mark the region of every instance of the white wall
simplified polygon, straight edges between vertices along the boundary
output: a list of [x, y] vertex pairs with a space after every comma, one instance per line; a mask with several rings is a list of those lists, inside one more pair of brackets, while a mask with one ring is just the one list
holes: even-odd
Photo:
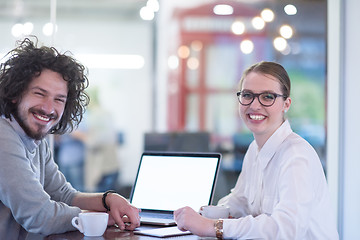
[[[340, 238], [345, 240], [360, 239], [360, 233], [359, 228], [360, 222], [359, 218], [360, 212], [360, 188], [358, 184], [360, 180], [359, 168], [360, 170], [359, 143], [360, 126], [358, 122], [360, 117], [360, 107], [357, 100], [357, 96], [360, 92], [360, 86], [358, 64], [360, 53], [359, 43], [360, 41], [360, 32], [359, 28], [360, 16], [357, 11], [360, 9], [360, 1], [356, 0], [329, 0], [329, 23], [329, 61], [328, 68], [329, 80], [328, 103], [329, 112], [328, 117], [329, 124], [328, 129], [328, 156], [332, 159], [338, 158], [338, 162], [332, 160], [330, 165], [332, 175], [328, 177], [331, 190], [338, 191], [338, 214]], [[339, 189], [336, 188], [336, 183], [338, 183]]]
[[343, 193], [343, 239], [360, 239], [360, 233], [359, 229], [360, 223], [359, 217], [360, 213], [360, 189], [359, 185], [360, 181], [360, 165], [359, 146], [360, 126], [359, 122], [360, 116], [360, 107], [357, 98], [360, 92], [359, 68], [360, 46], [359, 48], [360, 38], [360, 29], [359, 31], [360, 16], [359, 12], [360, 6], [360, 1], [356, 0], [344, 0], [345, 6], [343, 15], [344, 19], [344, 47], [343, 51], [344, 57], [344, 63], [343, 81], [344, 81], [343, 101], [341, 106], [343, 110], [343, 125], [340, 127], [343, 132], [343, 154], [339, 160], [343, 165]]
[[[143, 69], [89, 69], [89, 76], [90, 86], [97, 86], [100, 91], [101, 103], [103, 107], [110, 111], [115, 119], [117, 130], [123, 132], [125, 140], [123, 147], [121, 146], [119, 160], [121, 163], [121, 180], [123, 184], [128, 184], [132, 185], [135, 177], [140, 156], [143, 150], [143, 133], [151, 130], [152, 111], [151, 84], [152, 74], [151, 70], [152, 66], [152, 30], [150, 22], [140, 21], [110, 21], [106, 19], [101, 20], [97, 19], [65, 19], [57, 18], [58, 31], [55, 37], [54, 46], [62, 52], [68, 50], [74, 54], [136, 54], [144, 57], [145, 63]], [[5, 53], [14, 48], [16, 39], [11, 36], [10, 32], [13, 22], [10, 20], [0, 22], [0, 29], [2, 33], [0, 40], [0, 53]], [[39, 37], [40, 42], [47, 45], [51, 43], [51, 37], [45, 37], [41, 31], [44, 20], [42, 19], [34, 21], [35, 28], [33, 33]]]
[[[341, 214], [338, 208], [340, 203], [339, 194], [340, 194], [339, 187], [339, 166], [340, 142], [339, 138], [340, 134], [339, 128], [340, 124], [340, 80], [340, 41], [341, 32], [340, 23], [340, 2], [336, 0], [328, 0], [328, 16], [332, 16], [328, 18], [328, 44], [327, 49], [328, 53], [327, 66], [327, 127], [327, 178], [333, 203], [333, 211], [335, 212], [339, 220]], [[338, 225], [340, 225], [339, 221]]]
[[135, 54], [143, 56], [145, 60], [145, 66], [141, 69], [89, 69], [89, 77], [90, 85], [95, 85], [99, 87], [102, 106], [110, 111], [115, 119], [117, 130], [123, 132], [124, 136], [124, 144], [121, 148], [120, 154], [121, 168], [121, 180], [122, 184], [128, 184], [132, 185], [135, 177], [140, 156], [143, 150], [143, 133], [151, 130], [152, 111], [151, 86], [152, 51], [151, 48], [152, 35], [150, 22], [138, 21], [131, 22], [111, 21], [100, 21], [98, 20], [75, 22], [72, 20], [64, 21], [58, 20], [59, 28], [66, 29], [66, 35], [59, 32], [56, 36], [56, 43], [61, 43], [61, 47], [65, 49], [71, 49], [72, 53], [119, 54]]

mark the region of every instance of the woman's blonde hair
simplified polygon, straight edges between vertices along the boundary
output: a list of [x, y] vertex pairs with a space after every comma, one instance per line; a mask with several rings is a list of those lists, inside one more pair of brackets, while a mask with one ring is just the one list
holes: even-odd
[[251, 66], [244, 71], [239, 83], [239, 89], [241, 90], [243, 82], [245, 78], [249, 73], [253, 72], [257, 73], [270, 75], [274, 77], [279, 80], [279, 82], [281, 85], [281, 89], [282, 93], [281, 94], [285, 96], [285, 99], [290, 96], [291, 83], [287, 72], [282, 65], [278, 64], [279, 63], [262, 61]]

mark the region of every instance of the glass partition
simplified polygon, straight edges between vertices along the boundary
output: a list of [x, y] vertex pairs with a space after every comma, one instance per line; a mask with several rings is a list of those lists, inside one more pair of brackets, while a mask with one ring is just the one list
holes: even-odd
[[[68, 51], [87, 67], [90, 84], [88, 91], [91, 97], [91, 102], [82, 124], [76, 134], [86, 134], [85, 152], [75, 146], [82, 145], [77, 141], [72, 141], [68, 134], [62, 145], [62, 137], [55, 136], [56, 150], [67, 145], [65, 157], [59, 157], [55, 150], [55, 158], [61, 169], [68, 177], [69, 181], [81, 190], [94, 191], [103, 189], [105, 182], [112, 182], [115, 189], [121, 185], [131, 185], [135, 176], [138, 161], [143, 150], [143, 134], [151, 129], [152, 123], [153, 41], [153, 29], [154, 21], [143, 20], [139, 12], [146, 4], [146, 0], [117, 0], [113, 1], [81, 0], [74, 1], [66, 0], [38, 0], [34, 1], [16, 0], [2, 0], [0, 4], [0, 52], [1, 56], [16, 46], [15, 42], [31, 35], [35, 35], [39, 41], [39, 45], [50, 45], [62, 52]], [[85, 167], [84, 176], [87, 187], [82, 184], [78, 185], [71, 175], [78, 175]], [[102, 156], [98, 155], [101, 149], [108, 154]], [[102, 175], [109, 175], [108, 179], [102, 179]], [[117, 173], [118, 181], [112, 181]], [[90, 159], [97, 155], [99, 159]]]
[[[41, 0], [33, 1], [15, 0], [3, 0], [0, 4], [0, 28], [2, 35], [0, 42], [0, 55], [4, 54], [15, 46], [15, 41], [31, 34], [37, 36], [41, 44], [52, 45], [62, 51], [69, 51], [88, 68], [90, 84], [89, 93], [93, 99], [92, 103], [103, 112], [101, 122], [106, 122], [113, 128], [102, 132], [113, 132], [110, 138], [116, 146], [116, 159], [120, 175], [118, 183], [127, 187], [132, 185], [143, 148], [146, 133], [160, 133], [205, 132], [210, 134], [210, 150], [223, 152], [224, 186], [233, 187], [234, 181], [240, 171], [243, 154], [253, 137], [238, 117], [238, 105], [236, 97], [237, 85], [243, 70], [254, 62], [264, 60], [280, 62], [288, 71], [292, 81], [292, 106], [287, 115], [295, 131], [309, 141], [317, 150], [326, 171], [326, 155], [325, 151], [326, 137], [326, 101], [326, 20], [327, 0], [312, 1], [302, 0], [293, 2], [287, 1], [240, 1], [224, 0], [219, 7], [218, 1], [195, 0], [171, 1], [159, 0], [158, 11], [145, 0], [89, 0], [69, 1]], [[88, 127], [85, 120], [79, 131]], [[224, 187], [224, 192], [219, 192], [218, 196], [226, 194], [228, 189]], [[99, 136], [94, 139], [103, 139]]]
[[[212, 142], [213, 150], [222, 152], [224, 156], [223, 169], [227, 175], [241, 171], [242, 156], [253, 138], [238, 116], [238, 102], [235, 94], [238, 89], [238, 82], [244, 69], [257, 61], [277, 61], [286, 68], [292, 81], [292, 105], [287, 115], [294, 130], [312, 144], [318, 153], [326, 172], [326, 155], [325, 151], [326, 137], [326, 101], [326, 27], [327, 1], [298, 1], [294, 2], [274, 1], [229, 1], [191, 1], [191, 3], [163, 3], [171, 12], [163, 15], [160, 23], [161, 38], [167, 40], [162, 53], [163, 65], [168, 64], [165, 80], [172, 91], [167, 91], [167, 121], [169, 129], [173, 131], [206, 131], [212, 133]], [[234, 174], [234, 178], [226, 182], [233, 181], [229, 186], [233, 186], [238, 174]], [[170, 25], [174, 31], [166, 31]]]

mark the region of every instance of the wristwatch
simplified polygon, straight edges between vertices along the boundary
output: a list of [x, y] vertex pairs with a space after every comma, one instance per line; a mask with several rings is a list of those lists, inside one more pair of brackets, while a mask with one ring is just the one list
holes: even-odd
[[106, 204], [106, 198], [109, 193], [117, 193], [117, 192], [113, 190], [109, 190], [107, 191], [103, 194], [102, 201], [103, 205], [106, 210], [106, 212], [109, 212], [110, 211], [110, 207]]
[[217, 220], [216, 220], [214, 225], [216, 234], [216, 237], [219, 239], [223, 239], [223, 220], [221, 219]]

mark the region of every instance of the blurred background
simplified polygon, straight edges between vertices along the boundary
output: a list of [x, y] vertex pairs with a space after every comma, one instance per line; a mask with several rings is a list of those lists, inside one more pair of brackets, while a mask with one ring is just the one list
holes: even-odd
[[92, 100], [83, 122], [75, 133], [64, 136], [53, 136], [55, 159], [71, 183], [82, 191], [98, 191], [114, 188], [128, 198], [136, 175], [137, 168], [142, 152], [146, 150], [175, 151], [217, 151], [224, 155], [214, 201], [227, 194], [234, 185], [241, 168], [244, 154], [253, 138], [239, 118], [236, 94], [239, 80], [244, 69], [261, 60], [278, 62], [286, 68], [292, 81], [292, 107], [287, 114], [294, 131], [310, 142], [318, 153], [327, 175], [327, 119], [326, 95], [327, 85], [327, 16], [328, 2], [324, 0], [184, 0], [180, 1], [150, 0], [0, 0], [0, 58], [15, 46], [15, 42], [29, 35], [37, 35], [40, 44], [51, 45], [63, 52], [69, 51], [88, 68], [90, 84], [88, 92]]
[[215, 201], [229, 192], [234, 185], [241, 168], [243, 155], [253, 138], [238, 116], [238, 102], [235, 94], [238, 89], [238, 82], [244, 69], [254, 63], [262, 60], [279, 62], [287, 69], [292, 81], [292, 94], [293, 103], [288, 115], [295, 131], [309, 141], [317, 150], [326, 172], [325, 94], [326, 78], [326, 30], [327, 4], [326, 0], [270, 1], [207, 1], [103, 0], [52, 1], [46, 0], [0, 0], [0, 28], [2, 33], [0, 52], [2, 56], [15, 46], [15, 41], [30, 35], [38, 36], [40, 44], [56, 46], [62, 52], [69, 51], [88, 68], [90, 84], [88, 92], [92, 100], [83, 123], [76, 132], [69, 136], [55, 136], [55, 157], [61, 169], [76, 188], [87, 191], [97, 191], [108, 188], [115, 188], [128, 197], [135, 177], [140, 156], [144, 150], [201, 151], [215, 151], [224, 154], [219, 180], [222, 187], [216, 190]]

